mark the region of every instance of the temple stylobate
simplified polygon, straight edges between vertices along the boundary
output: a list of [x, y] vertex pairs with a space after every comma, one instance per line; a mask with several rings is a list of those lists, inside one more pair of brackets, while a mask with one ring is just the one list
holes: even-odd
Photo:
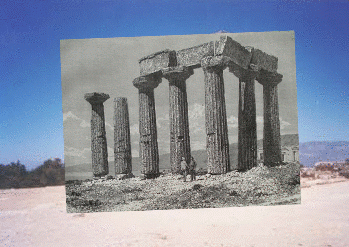
[[156, 177], [159, 173], [159, 156], [158, 152], [154, 90], [164, 78], [169, 81], [170, 121], [170, 145], [171, 171], [177, 174], [180, 170], [180, 162], [183, 156], [188, 162], [191, 156], [186, 80], [194, 74], [194, 70], [202, 68], [204, 72], [205, 96], [205, 115], [207, 162], [208, 174], [222, 174], [230, 171], [229, 146], [224, 84], [223, 70], [229, 67], [229, 71], [239, 78], [238, 131], [238, 171], [247, 170], [257, 165], [257, 135], [255, 89], [255, 79], [263, 85], [264, 113], [264, 129], [263, 144], [265, 165], [272, 166], [281, 163], [281, 149], [277, 86], [282, 81], [282, 75], [277, 73], [278, 59], [252, 47], [245, 47], [228, 36], [222, 36], [219, 40], [206, 43], [178, 51], [170, 50], [164, 50], [145, 57], [139, 60], [140, 70], [140, 76], [133, 81], [134, 86], [139, 89], [140, 153], [142, 172], [146, 177]]

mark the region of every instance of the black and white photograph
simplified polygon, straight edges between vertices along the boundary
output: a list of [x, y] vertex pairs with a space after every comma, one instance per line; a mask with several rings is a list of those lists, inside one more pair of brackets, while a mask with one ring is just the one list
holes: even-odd
[[232, 33], [221, 31], [212, 34], [80, 39], [67, 39], [60, 42], [66, 200], [67, 213], [75, 213], [210, 208], [301, 204], [296, 74], [295, 45], [295, 33], [291, 31]]

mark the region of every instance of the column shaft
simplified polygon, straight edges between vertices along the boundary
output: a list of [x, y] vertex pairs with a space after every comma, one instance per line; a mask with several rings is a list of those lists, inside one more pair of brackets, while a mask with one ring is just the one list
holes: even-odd
[[131, 144], [130, 136], [129, 115], [127, 102], [127, 98], [115, 98], [114, 103], [115, 103], [114, 112], [114, 148], [115, 170], [115, 174], [130, 174], [132, 171], [132, 167]]
[[273, 166], [278, 165], [281, 161], [281, 147], [280, 126], [279, 115], [278, 98], [278, 94], [277, 85], [264, 83], [263, 86], [264, 111], [264, 121], [263, 144], [264, 160], [264, 164], [268, 166]]
[[149, 177], [158, 176], [159, 172], [159, 159], [157, 138], [156, 115], [155, 108], [154, 89], [151, 88], [147, 89], [139, 89], [139, 117], [140, 125], [139, 123], [140, 139], [140, 155], [142, 164], [142, 168], [141, 173]]
[[187, 99], [186, 86], [185, 81], [176, 81], [169, 84], [169, 88], [170, 100], [170, 144], [171, 166], [171, 172], [178, 173], [180, 170], [180, 165], [181, 157], [185, 157], [188, 162], [191, 156], [190, 144], [188, 112], [188, 106]]
[[163, 70], [163, 75], [169, 82], [169, 102], [170, 110], [169, 108], [170, 128], [170, 153], [171, 173], [179, 173], [181, 169], [180, 164], [183, 156], [189, 162], [191, 157], [190, 140], [189, 130], [188, 107], [186, 85], [186, 79], [190, 77], [193, 73], [193, 71], [184, 67], [172, 67]]
[[229, 146], [227, 124], [225, 103], [224, 90], [223, 69], [220, 65], [215, 67], [208, 67], [204, 68], [205, 80], [205, 108], [206, 116], [205, 114], [206, 130], [206, 142], [208, 161], [207, 165], [208, 167], [208, 173], [213, 174], [220, 174], [225, 173], [230, 170], [229, 151]]
[[91, 128], [91, 141], [92, 161], [92, 165], [93, 175], [96, 177], [104, 176], [109, 173], [108, 162], [108, 158], [107, 143], [105, 125], [104, 109], [103, 102], [109, 98], [109, 95], [105, 94], [97, 93], [89, 93], [85, 95], [85, 99], [90, 103], [92, 107]]
[[238, 124], [238, 170], [243, 171], [250, 169], [257, 165], [257, 133], [256, 114], [255, 91], [255, 84], [254, 79], [239, 79], [239, 101]]

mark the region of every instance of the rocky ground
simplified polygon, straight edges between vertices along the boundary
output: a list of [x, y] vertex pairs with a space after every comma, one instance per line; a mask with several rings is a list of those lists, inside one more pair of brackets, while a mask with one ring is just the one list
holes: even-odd
[[197, 180], [192, 182], [184, 182], [181, 176], [168, 174], [162, 175], [156, 179], [142, 180], [138, 177], [121, 180], [113, 179], [106, 179], [70, 182], [66, 184], [67, 206], [67, 211], [74, 213], [113, 211], [133, 211], [198, 208], [216, 208], [238, 206], [299, 204], [301, 202], [300, 193], [300, 188], [299, 165], [293, 164], [285, 164], [277, 167], [270, 168], [260, 165], [246, 172], [241, 172], [233, 171], [223, 175], [205, 175], [197, 176]]

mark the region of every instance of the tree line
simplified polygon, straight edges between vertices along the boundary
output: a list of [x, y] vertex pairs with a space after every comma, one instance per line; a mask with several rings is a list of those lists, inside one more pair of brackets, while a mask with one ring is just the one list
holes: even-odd
[[6, 165], [0, 164], [0, 189], [15, 188], [20, 188], [41, 187], [46, 186], [65, 185], [65, 177], [64, 164], [60, 158], [46, 160], [43, 164], [36, 168], [30, 171], [26, 169], [25, 165], [21, 164], [20, 161], [10, 163]]

